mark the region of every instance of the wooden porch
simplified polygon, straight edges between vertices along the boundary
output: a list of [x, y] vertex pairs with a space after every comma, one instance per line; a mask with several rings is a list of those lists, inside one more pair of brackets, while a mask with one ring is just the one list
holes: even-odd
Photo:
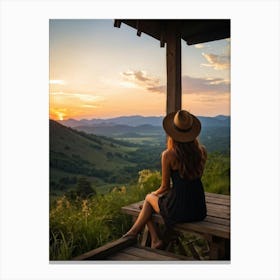
[[127, 237], [125, 238], [121, 238], [115, 241], [109, 243], [101, 247], [88, 252], [77, 257], [73, 259], [74, 261], [91, 260], [121, 261], [180, 261], [191, 260], [188, 257], [174, 254], [166, 251], [148, 248], [137, 244], [137, 240]]
[[[171, 260], [175, 261], [182, 260], [186, 261], [193, 260], [230, 260], [230, 197], [226, 195], [206, 193], [207, 216], [203, 221], [177, 224], [173, 227], [172, 231], [161, 232], [161, 236], [165, 244], [164, 250], [158, 250], [149, 248], [149, 233], [146, 227], [137, 240], [127, 237], [114, 241], [77, 257], [73, 260], [97, 260], [142, 261], [159, 260], [157, 261]], [[181, 236], [187, 233], [190, 233], [196, 236], [196, 239], [204, 240], [207, 244], [207, 250], [203, 256], [199, 253], [194, 245], [194, 240], [189, 240], [186, 245], [187, 249], [182, 243]], [[140, 212], [143, 201], [122, 207], [122, 212], [129, 215], [135, 220]], [[154, 212], [153, 217], [154, 222], [158, 225], [158, 229], [164, 225], [162, 217]], [[186, 249], [191, 250], [191, 255], [187, 254]], [[177, 250], [173, 249], [177, 246]]]
[[[185, 254], [184, 249], [179, 238], [181, 234], [190, 233], [198, 236], [198, 238], [203, 239], [207, 241], [209, 250], [208, 253], [209, 260], [230, 260], [230, 196], [206, 192], [207, 217], [202, 221], [176, 224], [173, 228], [173, 231], [162, 234], [163, 239], [165, 239], [166, 247], [165, 249], [169, 250], [174, 243], [180, 246], [182, 254]], [[124, 214], [125, 213], [132, 216], [133, 220], [135, 220], [139, 214], [143, 201], [135, 203], [121, 208]], [[149, 236], [148, 229], [145, 228], [141, 237], [140, 243], [143, 247], [149, 245]], [[194, 259], [201, 260], [202, 258], [192, 245], [192, 242], [188, 242], [188, 246], [192, 252]], [[162, 217], [158, 214], [154, 213], [153, 220], [156, 224], [161, 225], [165, 224]]]

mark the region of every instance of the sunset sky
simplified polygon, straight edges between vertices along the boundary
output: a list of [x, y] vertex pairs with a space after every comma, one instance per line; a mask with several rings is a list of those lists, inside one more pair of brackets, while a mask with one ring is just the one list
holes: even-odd
[[[59, 120], [71, 118], [78, 119], [105, 118], [128, 115], [158, 116], [165, 115], [166, 103], [166, 48], [161, 48], [158, 40], [142, 33], [141, 37], [136, 36], [136, 30], [124, 24], [119, 28], [115, 28], [113, 19], [97, 20], [50, 20], [50, 82], [50, 118]], [[221, 114], [230, 115], [230, 40], [226, 39], [207, 43], [189, 46], [182, 39], [182, 108], [186, 109], [199, 116], [213, 116]]]

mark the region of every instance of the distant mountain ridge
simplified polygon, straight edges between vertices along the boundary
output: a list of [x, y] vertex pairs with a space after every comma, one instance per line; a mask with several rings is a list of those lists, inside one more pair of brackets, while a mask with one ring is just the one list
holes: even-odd
[[[78, 120], [72, 119], [57, 121], [63, 125], [74, 128], [81, 127], [96, 127], [113, 126], [118, 125], [125, 126], [136, 127], [144, 125], [157, 126], [162, 126], [162, 122], [163, 118], [162, 116], [150, 116], [146, 117], [138, 115], [132, 116], [123, 116], [114, 118], [104, 119], [89, 119], [91, 120], [86, 119]], [[198, 116], [203, 126], [211, 127], [213, 126], [217, 127], [221, 127], [230, 126], [230, 116], [220, 115], [214, 117], [210, 117]]]
[[110, 137], [118, 137], [122, 136], [129, 137], [138, 137], [141, 135], [151, 135], [160, 134], [164, 133], [163, 128], [160, 126], [155, 126], [147, 124], [145, 124], [137, 126], [133, 126], [117, 124], [107, 123], [102, 123], [100, 124], [84, 126], [77, 126], [73, 128], [77, 130], [85, 132], [91, 134], [102, 135]]

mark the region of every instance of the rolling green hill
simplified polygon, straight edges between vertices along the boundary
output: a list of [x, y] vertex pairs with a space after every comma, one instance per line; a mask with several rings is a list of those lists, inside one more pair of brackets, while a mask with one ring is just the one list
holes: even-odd
[[136, 163], [131, 160], [132, 155], [137, 149], [134, 145], [119, 141], [98, 136], [85, 134], [66, 127], [50, 119], [50, 180], [51, 190], [57, 190], [64, 191], [76, 183], [78, 177], [83, 176], [88, 178], [95, 187], [101, 186], [107, 184], [123, 183], [137, 177]]

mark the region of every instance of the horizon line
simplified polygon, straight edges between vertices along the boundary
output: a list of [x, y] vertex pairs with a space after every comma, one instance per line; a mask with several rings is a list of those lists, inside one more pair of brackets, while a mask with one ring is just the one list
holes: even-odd
[[[117, 118], [126, 117], [141, 117], [145, 118], [154, 117], [164, 117], [164, 115], [151, 115], [147, 116], [139, 115], [122, 115], [118, 116], [111, 117], [95, 118], [96, 117], [88, 118], [81, 118], [77, 119], [75, 118], [71, 118], [60, 120], [58, 119], [54, 121], [61, 121], [74, 120], [78, 121], [87, 120], [91, 120], [96, 119], [101, 120], [105, 120]], [[219, 116], [230, 117], [230, 115], [219, 114], [214, 116], [196, 115], [196, 117], [205, 117], [214, 118]], [[55, 119], [49, 118], [50, 119], [54, 120]]]

